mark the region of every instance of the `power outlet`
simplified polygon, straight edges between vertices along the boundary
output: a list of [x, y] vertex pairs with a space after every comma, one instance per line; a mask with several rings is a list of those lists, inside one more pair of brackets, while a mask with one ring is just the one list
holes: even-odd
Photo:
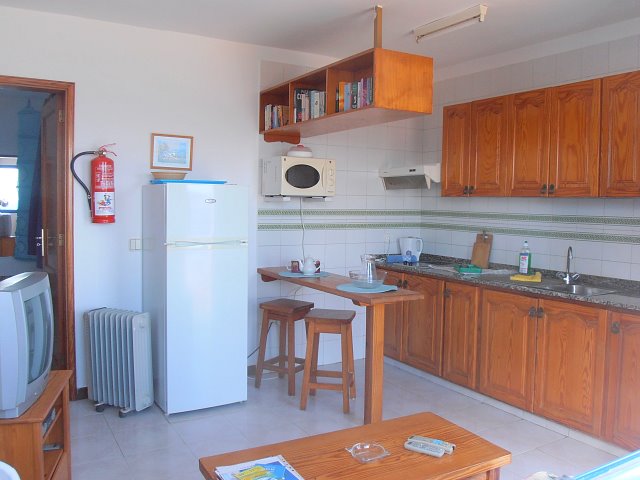
[[384, 243], [386, 244], [390, 243], [391, 237], [390, 238], [390, 233], [386, 232], [384, 234]]

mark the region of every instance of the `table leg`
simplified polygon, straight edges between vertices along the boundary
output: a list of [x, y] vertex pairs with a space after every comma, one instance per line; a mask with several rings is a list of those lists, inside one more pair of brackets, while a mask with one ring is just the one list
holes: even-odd
[[384, 318], [385, 306], [381, 304], [366, 307], [366, 345], [365, 368], [364, 411], [364, 424], [380, 422], [382, 418], [383, 392], [384, 356]]

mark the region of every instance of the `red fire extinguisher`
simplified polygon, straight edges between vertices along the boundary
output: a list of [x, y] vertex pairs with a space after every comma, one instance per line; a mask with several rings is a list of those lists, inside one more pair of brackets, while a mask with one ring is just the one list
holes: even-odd
[[[87, 198], [93, 223], [115, 223], [115, 188], [114, 175], [115, 173], [113, 160], [106, 156], [107, 152], [115, 155], [117, 154], [105, 148], [114, 144], [101, 146], [97, 151], [90, 151], [82, 152], [74, 156], [71, 162], [71, 168], [73, 176], [81, 185], [87, 194]], [[90, 191], [84, 183], [77, 175], [74, 169], [74, 164], [77, 158], [89, 154], [97, 154], [98, 156], [91, 161], [91, 189]]]

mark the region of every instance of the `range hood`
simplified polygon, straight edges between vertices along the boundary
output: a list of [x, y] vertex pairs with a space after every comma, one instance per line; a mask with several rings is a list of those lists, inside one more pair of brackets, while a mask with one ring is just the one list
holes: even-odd
[[439, 183], [441, 180], [441, 174], [440, 163], [436, 164], [405, 167], [399, 167], [380, 170], [379, 175], [382, 180], [385, 190], [427, 188], [431, 189], [431, 181]]

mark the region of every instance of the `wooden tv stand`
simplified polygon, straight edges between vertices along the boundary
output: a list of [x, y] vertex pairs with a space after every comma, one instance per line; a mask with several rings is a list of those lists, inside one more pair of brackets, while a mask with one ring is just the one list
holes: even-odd
[[72, 372], [68, 370], [50, 372], [48, 384], [40, 398], [23, 414], [17, 418], [0, 420], [0, 460], [14, 467], [22, 480], [66, 480], [71, 478], [69, 414], [69, 382]]

